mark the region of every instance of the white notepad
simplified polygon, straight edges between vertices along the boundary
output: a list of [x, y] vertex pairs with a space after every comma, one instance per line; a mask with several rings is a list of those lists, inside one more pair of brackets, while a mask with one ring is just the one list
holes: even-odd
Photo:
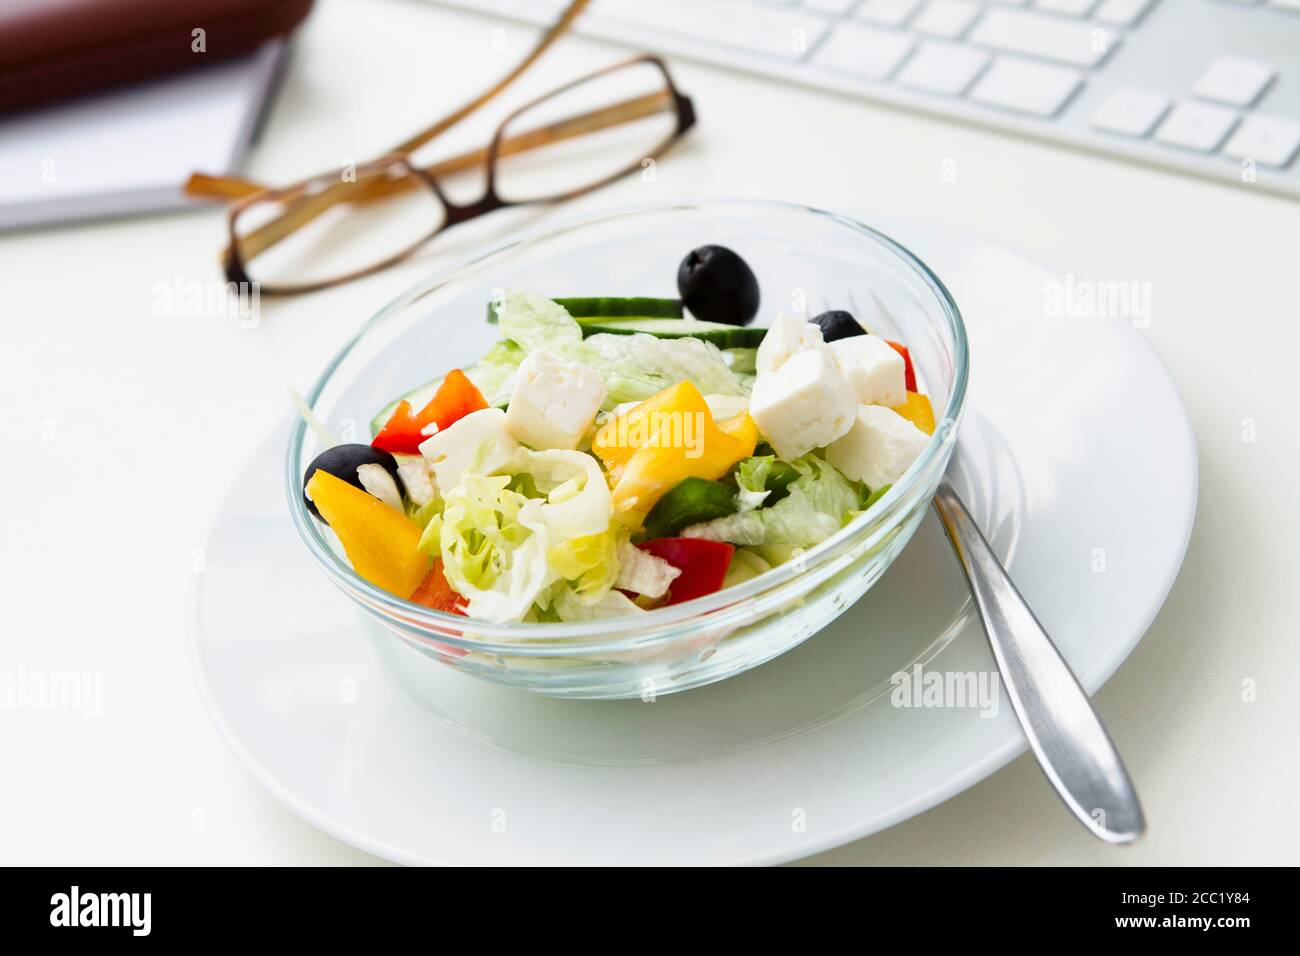
[[193, 171], [233, 172], [247, 149], [284, 52], [284, 42], [276, 40], [250, 54], [201, 69], [0, 118], [0, 230], [75, 220], [178, 208], [192, 203], [180, 190]]

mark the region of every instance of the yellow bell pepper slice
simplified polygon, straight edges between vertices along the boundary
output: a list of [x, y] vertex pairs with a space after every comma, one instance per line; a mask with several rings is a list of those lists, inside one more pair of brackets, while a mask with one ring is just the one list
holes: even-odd
[[936, 423], [932, 404], [926, 395], [915, 392], [908, 391], [905, 401], [892, 409], [897, 413], [914, 424], [918, 429], [931, 436], [934, 432]]
[[429, 568], [429, 558], [417, 549], [422, 530], [405, 515], [366, 492], [327, 472], [317, 469], [307, 483], [306, 493], [338, 537], [355, 571], [367, 581], [402, 598], [409, 598], [421, 584]]
[[716, 424], [700, 391], [687, 380], [666, 389], [601, 427], [593, 439], [592, 450], [601, 460], [609, 475], [615, 512], [623, 522], [636, 527], [661, 496], [686, 477], [720, 478], [737, 461], [752, 454], [758, 440], [758, 429], [746, 413]]
[[728, 435], [742, 442], [748, 444], [751, 450], [745, 457], [752, 453], [760, 438], [758, 427], [747, 411], [717, 423], [718, 429]]

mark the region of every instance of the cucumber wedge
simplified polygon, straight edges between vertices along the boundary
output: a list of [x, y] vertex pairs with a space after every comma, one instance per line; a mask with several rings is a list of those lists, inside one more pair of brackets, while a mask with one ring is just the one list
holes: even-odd
[[[594, 320], [617, 318], [659, 318], [680, 319], [683, 313], [680, 300], [648, 297], [566, 297], [553, 299], [581, 324]], [[487, 308], [487, 321], [495, 324], [498, 320], [495, 301], [489, 301]]]
[[757, 347], [767, 330], [763, 328], [731, 326], [727, 324], [688, 319], [638, 318], [617, 318], [611, 319], [589, 320], [583, 324], [584, 336], [600, 333], [624, 334], [645, 333], [661, 338], [695, 337], [709, 342], [720, 348], [748, 348]]

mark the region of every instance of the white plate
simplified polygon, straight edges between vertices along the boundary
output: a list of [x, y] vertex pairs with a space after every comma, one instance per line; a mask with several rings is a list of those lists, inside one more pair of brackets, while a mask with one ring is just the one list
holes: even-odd
[[[992, 718], [973, 708], [905, 708], [892, 705], [890, 676], [917, 663], [941, 672], [994, 672], [994, 664], [967, 600], [961, 575], [933, 515], [874, 589], [818, 636], [769, 664], [717, 684], [647, 703], [558, 701], [487, 685], [430, 662], [376, 632], [315, 568], [290, 523], [280, 485], [285, 433], [270, 437], [237, 482], [212, 534], [197, 600], [197, 665], [210, 710], [230, 745], [276, 797], [322, 830], [369, 852], [407, 863], [761, 863], [799, 858], [878, 831], [947, 799], [1008, 763], [1025, 745], [1006, 701]], [[882, 226], [918, 253], [948, 283], [967, 320], [973, 360], [968, 409], [951, 473], [1030, 602], [1090, 693], [1111, 675], [1147, 630], [1177, 574], [1191, 530], [1198, 482], [1193, 437], [1174, 385], [1139, 331], [1123, 320], [1045, 317], [1045, 297], [1065, 273], [984, 241], [901, 222]]]

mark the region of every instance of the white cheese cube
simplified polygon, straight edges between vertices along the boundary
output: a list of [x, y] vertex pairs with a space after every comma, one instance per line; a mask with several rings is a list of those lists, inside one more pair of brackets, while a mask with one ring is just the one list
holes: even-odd
[[606, 387], [595, 369], [577, 362], [561, 362], [543, 349], [528, 355], [518, 368], [513, 391], [506, 415], [506, 424], [514, 438], [536, 450], [559, 449], [574, 450], [593, 424], [597, 413], [606, 398]]
[[734, 417], [747, 411], [749, 406], [749, 399], [743, 396], [736, 396], [716, 394], [704, 395], [704, 400], [715, 422], [720, 422]]
[[793, 459], [841, 438], [853, 425], [857, 401], [852, 388], [838, 370], [829, 352], [823, 348], [804, 351], [791, 356], [776, 371], [758, 375], [752, 392], [749, 411], [760, 431], [782, 459]]
[[899, 405], [906, 399], [905, 374], [905, 362], [901, 355], [882, 338], [871, 334], [848, 337], [831, 342], [828, 346], [841, 372], [853, 387], [859, 403], [882, 405], [892, 407]]
[[421, 443], [419, 449], [434, 471], [439, 489], [444, 496], [459, 483], [464, 473], [472, 468], [478, 474], [490, 474], [505, 465], [514, 455], [519, 445], [506, 427], [506, 413], [499, 408], [489, 408], [470, 413]]
[[756, 370], [759, 375], [777, 370], [792, 356], [805, 350], [826, 348], [820, 327], [799, 317], [786, 313], [778, 313], [757, 349], [756, 358]]
[[863, 481], [872, 491], [897, 481], [914, 461], [929, 440], [928, 436], [909, 421], [891, 409], [880, 405], [859, 405], [851, 428], [846, 435], [826, 447], [825, 454], [827, 461], [850, 479]]

